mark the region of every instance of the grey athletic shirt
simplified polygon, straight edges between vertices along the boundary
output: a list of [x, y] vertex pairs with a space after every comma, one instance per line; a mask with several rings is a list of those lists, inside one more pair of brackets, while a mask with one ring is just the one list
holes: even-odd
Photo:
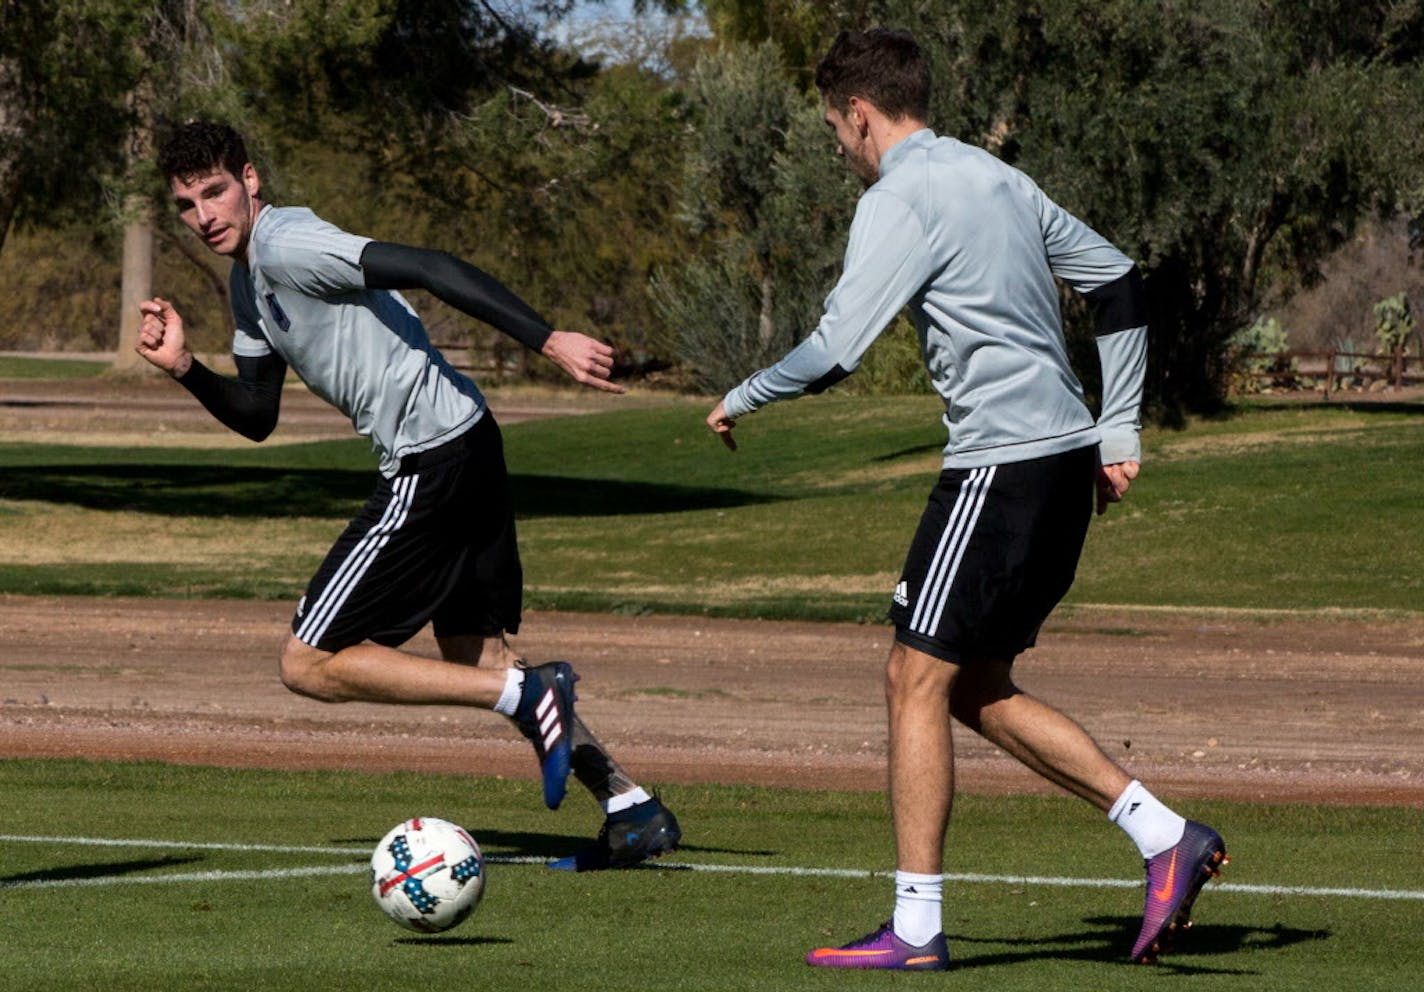
[[1096, 424], [1069, 363], [1061, 322], [1055, 276], [1083, 294], [1116, 280], [1133, 268], [1130, 259], [1046, 196], [1027, 176], [982, 150], [922, 129], [903, 139], [882, 157], [879, 180], [861, 196], [852, 222], [842, 276], [825, 302], [825, 313], [816, 330], [774, 366], [754, 374], [725, 395], [724, 409], [734, 419], [775, 400], [797, 396], [841, 370], [853, 371], [873, 341], [907, 303], [933, 385], [944, 401], [949, 438], [944, 453], [944, 468], [968, 468], [1031, 459], [1098, 443], [1105, 464], [1140, 459], [1138, 412], [1145, 369], [1146, 327], [1125, 329], [1097, 338], [1104, 382], [1102, 413]]
[[318, 218], [310, 209], [266, 207], [259, 214], [248, 244], [246, 266], [233, 264], [230, 279], [232, 307], [236, 320], [233, 354], [257, 358], [276, 351], [313, 392], [347, 414], [359, 434], [370, 438], [384, 476], [394, 476], [404, 455], [435, 447], [465, 432], [484, 415], [485, 400], [473, 382], [453, 369], [429, 340], [423, 324], [410, 305], [395, 291], [366, 289], [359, 259], [370, 239], [352, 235]]

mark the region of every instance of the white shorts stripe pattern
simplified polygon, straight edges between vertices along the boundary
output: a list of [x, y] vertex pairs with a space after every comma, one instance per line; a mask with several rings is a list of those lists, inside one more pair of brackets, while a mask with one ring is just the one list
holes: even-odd
[[974, 468], [944, 469], [930, 493], [888, 611], [899, 644], [955, 665], [986, 660], [1010, 661], [1035, 643], [1041, 624], [1071, 586], [1091, 515], [1098, 450], [1091, 446], [1041, 458]]
[[363, 575], [367, 572], [381, 550], [404, 523], [414, 498], [419, 476], [398, 477], [392, 484], [392, 496], [381, 519], [357, 544], [309, 610], [294, 633], [303, 643], [314, 645], [319, 643], [332, 619], [338, 612]]
[[937, 629], [950, 590], [993, 479], [996, 466], [987, 466], [973, 470], [962, 483], [952, 512], [935, 552], [925, 582], [920, 590], [909, 629], [918, 633], [931, 634]]

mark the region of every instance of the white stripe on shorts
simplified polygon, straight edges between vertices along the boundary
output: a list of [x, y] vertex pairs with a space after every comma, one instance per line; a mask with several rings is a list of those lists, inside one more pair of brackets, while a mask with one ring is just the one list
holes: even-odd
[[306, 644], [315, 646], [325, 634], [331, 622], [392, 534], [404, 524], [414, 498], [418, 475], [398, 477], [392, 485], [392, 496], [380, 520], [357, 543], [323, 590], [296, 631], [297, 637]]
[[934, 637], [951, 588], [994, 476], [995, 465], [973, 469], [961, 484], [958, 496], [918, 594], [916, 606], [910, 626], [911, 632]]

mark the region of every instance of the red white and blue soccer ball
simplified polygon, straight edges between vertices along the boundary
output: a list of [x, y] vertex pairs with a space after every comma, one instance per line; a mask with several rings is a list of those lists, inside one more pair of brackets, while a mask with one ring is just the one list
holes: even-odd
[[464, 828], [440, 818], [418, 817], [403, 822], [389, 831], [376, 847], [371, 860], [371, 892], [377, 904], [396, 924], [421, 933], [443, 932], [456, 926], [472, 913], [482, 897], [485, 879], [483, 858], [477, 842]]

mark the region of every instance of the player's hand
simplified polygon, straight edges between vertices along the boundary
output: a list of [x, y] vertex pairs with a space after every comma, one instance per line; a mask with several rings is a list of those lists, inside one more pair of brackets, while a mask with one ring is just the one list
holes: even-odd
[[1132, 481], [1138, 476], [1141, 464], [1133, 460], [1100, 466], [1097, 472], [1096, 484], [1097, 492], [1097, 515], [1105, 513], [1109, 504], [1121, 501], [1128, 490]]
[[181, 316], [177, 312], [169, 301], [156, 297], [138, 304], [142, 317], [136, 352], [152, 364], [176, 378], [180, 378], [190, 369], [193, 358], [192, 353], [187, 349]]
[[581, 384], [604, 391], [621, 394], [626, 392], [624, 386], [610, 382], [613, 365], [613, 349], [609, 345], [577, 332], [552, 331], [542, 350], [542, 354], [561, 368], [575, 381]]
[[737, 443], [732, 434], [736, 422], [732, 419], [727, 417], [723, 403], [719, 402], [705, 420], [710, 429], [720, 437], [726, 447], [731, 451], [737, 451]]

